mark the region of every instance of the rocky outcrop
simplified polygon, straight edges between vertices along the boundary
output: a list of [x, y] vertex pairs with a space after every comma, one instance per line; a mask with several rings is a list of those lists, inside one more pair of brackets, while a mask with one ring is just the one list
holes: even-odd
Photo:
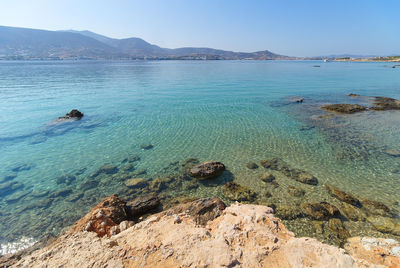
[[74, 109], [72, 110], [64, 116], [63, 117], [59, 117], [58, 119], [59, 121], [66, 120], [71, 120], [71, 119], [75, 120], [79, 120], [85, 115], [79, 111], [80, 110]]
[[[343, 249], [321, 243], [311, 238], [297, 238], [273, 214], [273, 210], [265, 206], [234, 204], [227, 208], [217, 199], [203, 199], [179, 206], [152, 216], [141, 222], [134, 225], [128, 222], [121, 222], [118, 228], [122, 228], [121, 233], [108, 237], [98, 237], [95, 232], [79, 231], [61, 236], [52, 244], [16, 261], [14, 267], [57, 267], [61, 266], [70, 267], [279, 267], [370, 267], [374, 265], [381, 267], [398, 267], [400, 259], [399, 242], [389, 239], [351, 238]], [[107, 201], [119, 203], [115, 196]]]
[[359, 112], [366, 111], [367, 109], [367, 107], [361, 105], [355, 104], [330, 104], [326, 105], [323, 105], [321, 108], [324, 110], [331, 112], [333, 112], [345, 114], [351, 114]]
[[223, 163], [215, 161], [211, 161], [198, 165], [195, 166], [190, 169], [189, 174], [193, 177], [200, 179], [207, 179], [214, 178], [222, 174], [225, 169], [225, 167]]
[[392, 98], [386, 97], [375, 97], [374, 104], [374, 106], [369, 109], [372, 110], [379, 111], [390, 110], [400, 110], [400, 101]]
[[128, 202], [126, 205], [126, 209], [128, 216], [129, 219], [136, 219], [145, 214], [153, 210], [157, 209], [160, 205], [160, 199], [155, 195], [147, 195], [149, 196], [144, 196], [138, 197], [132, 201]]

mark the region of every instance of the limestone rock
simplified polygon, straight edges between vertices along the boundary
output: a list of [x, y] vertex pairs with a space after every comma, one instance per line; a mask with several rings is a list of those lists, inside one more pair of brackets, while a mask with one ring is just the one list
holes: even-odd
[[134, 200], [127, 203], [126, 206], [127, 214], [130, 219], [134, 219], [137, 218], [158, 208], [160, 204], [160, 199], [155, 195], [150, 195], [146, 196], [140, 196], [135, 199]]
[[339, 210], [334, 206], [328, 203], [324, 202], [319, 202], [321, 203], [305, 203], [301, 205], [302, 212], [311, 218], [317, 220], [327, 220], [334, 217], [338, 217], [340, 214]]

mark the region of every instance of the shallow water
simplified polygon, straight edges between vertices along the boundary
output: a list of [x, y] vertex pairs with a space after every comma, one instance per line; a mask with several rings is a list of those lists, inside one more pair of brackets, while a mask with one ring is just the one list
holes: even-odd
[[[49, 233], [55, 234], [81, 216], [101, 197], [124, 190], [123, 182], [118, 182], [111, 176], [107, 176], [91, 191], [78, 188], [90, 175], [105, 164], [114, 164], [122, 169], [124, 159], [131, 155], [139, 155], [141, 160], [135, 163], [135, 170], [146, 169], [145, 178], [165, 177], [180, 171], [171, 163], [193, 157], [201, 161], [216, 160], [224, 163], [231, 174], [228, 178], [257, 191], [265, 187], [258, 177], [264, 172], [261, 168], [252, 171], [246, 168], [247, 162], [277, 157], [316, 176], [321, 184], [327, 182], [360, 197], [381, 201], [394, 210], [399, 209], [400, 189], [400, 159], [383, 153], [387, 149], [400, 151], [400, 111], [366, 113], [358, 115], [337, 117], [322, 122], [317, 116], [324, 113], [317, 109], [321, 103], [358, 102], [346, 96], [350, 92], [368, 96], [379, 95], [400, 98], [400, 70], [386, 67], [384, 63], [359, 63], [339, 62], [321, 63], [321, 68], [312, 68], [317, 62], [307, 61], [125, 61], [108, 62], [90, 61], [42, 62], [0, 62], [0, 180], [11, 174], [17, 175], [12, 181], [24, 184], [12, 193], [6, 192], [0, 195], [0, 242], [4, 243], [26, 236], [39, 237]], [[285, 190], [291, 184], [307, 190], [304, 200], [335, 202], [322, 187], [300, 185], [277, 173], [278, 188], [270, 189], [273, 202], [293, 204], [300, 201], [289, 199]], [[74, 108], [85, 113], [83, 120], [55, 125], [54, 120]], [[218, 189], [202, 186], [195, 190], [187, 191], [187, 195], [202, 196], [218, 194]], [[56, 178], [66, 174], [75, 174], [76, 180], [69, 185], [56, 183]], [[44, 204], [50, 195], [62, 189], [71, 189], [70, 193], [53, 198], [51, 203]], [[307, 98], [303, 104], [288, 104], [288, 97], [301, 96]], [[153, 148], [149, 150], [140, 149], [142, 144], [153, 144]], [[14, 172], [16, 166], [27, 165], [25, 170]], [[83, 202], [77, 202], [80, 193], [86, 194]], [[299, 226], [298, 234], [309, 234]]]

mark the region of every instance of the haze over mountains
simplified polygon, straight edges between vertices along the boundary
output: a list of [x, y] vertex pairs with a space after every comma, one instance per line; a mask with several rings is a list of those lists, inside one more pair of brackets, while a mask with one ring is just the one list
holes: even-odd
[[114, 39], [88, 31], [76, 31], [72, 30], [64, 31], [52, 31], [12, 27], [0, 26], [0, 59], [222, 59], [248, 59], [265, 60], [288, 59], [294, 59], [296, 58], [275, 54], [267, 50], [250, 53], [228, 51], [209, 48], [204, 48], [188, 47], [172, 49], [164, 48], [149, 43], [139, 38]]

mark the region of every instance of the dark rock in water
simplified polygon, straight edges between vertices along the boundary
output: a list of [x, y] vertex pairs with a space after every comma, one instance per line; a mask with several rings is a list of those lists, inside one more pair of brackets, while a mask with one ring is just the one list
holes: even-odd
[[49, 192], [48, 190], [35, 190], [31, 193], [31, 197], [32, 196], [36, 198], [38, 198], [46, 196], [50, 193]]
[[215, 197], [213, 198], [209, 198], [199, 199], [186, 204], [181, 205], [176, 207], [172, 209], [177, 214], [185, 212], [185, 213], [190, 215], [194, 217], [196, 224], [205, 226], [209, 220], [211, 221], [223, 214], [223, 210], [227, 207], [219, 198]]
[[248, 162], [250, 163], [247, 163], [246, 167], [249, 169], [257, 169], [258, 167], [258, 165], [257, 164], [253, 162]]
[[11, 195], [9, 195], [6, 199], [5, 197], [5, 202], [8, 204], [14, 203], [18, 201], [32, 192], [33, 191], [25, 191], [21, 192], [17, 192]]
[[342, 201], [350, 204], [357, 207], [361, 207], [361, 204], [359, 200], [352, 195], [344, 192], [337, 188], [329, 184], [325, 184], [325, 186], [330, 194], [332, 196]]
[[383, 233], [387, 233], [392, 234], [398, 236], [400, 236], [400, 223], [398, 219], [389, 218], [387, 217], [375, 216], [371, 216], [367, 218], [367, 221], [377, 230]]
[[158, 192], [162, 190], [165, 186], [165, 182], [160, 178], [155, 178], [157, 179], [152, 180], [149, 186], [149, 188], [151, 191], [155, 191]]
[[125, 181], [125, 185], [129, 188], [142, 188], [146, 186], [147, 186], [147, 180], [143, 178], [132, 178]]
[[70, 202], [75, 202], [84, 197], [84, 194], [82, 193], [74, 193], [76, 194], [71, 194], [66, 200]]
[[304, 196], [305, 192], [304, 190], [293, 186], [289, 186], [287, 190], [290, 195], [296, 197], [300, 197]]
[[395, 157], [400, 157], [400, 151], [399, 151], [392, 149], [387, 149], [383, 151], [384, 153], [390, 156]]
[[302, 102], [306, 99], [302, 97], [293, 97], [288, 100], [292, 103], [304, 103]]
[[50, 198], [65, 197], [71, 194], [72, 193], [72, 189], [64, 189], [57, 191], [49, 195], [49, 199]]
[[74, 109], [72, 110], [64, 116], [62, 117], [57, 118], [60, 120], [67, 120], [72, 119], [79, 120], [85, 115], [76, 109]]
[[233, 182], [229, 182], [224, 185], [223, 189], [223, 193], [225, 197], [233, 201], [247, 201], [251, 202], [254, 201], [257, 195], [254, 191], [246, 187]]
[[100, 182], [96, 180], [91, 177], [90, 177], [78, 187], [81, 189], [79, 190], [86, 191], [93, 188], [97, 187], [99, 183]]
[[223, 163], [214, 161], [210, 161], [196, 166], [190, 169], [190, 175], [193, 177], [201, 179], [207, 179], [214, 178], [222, 174], [225, 169], [225, 167]]
[[263, 182], [267, 183], [271, 182], [275, 180], [275, 176], [267, 172], [267, 173], [261, 175], [260, 178]]
[[13, 181], [10, 181], [0, 184], [0, 196], [10, 195], [11, 194], [15, 191], [24, 187], [25, 186], [21, 183]]
[[55, 180], [57, 184], [65, 184], [69, 185], [74, 181], [76, 180], [76, 177], [72, 175], [68, 174], [67, 175], [63, 175], [56, 178]]
[[341, 240], [345, 240], [350, 237], [350, 233], [347, 231], [343, 225], [342, 221], [338, 218], [330, 218], [328, 224], [328, 228], [336, 234], [337, 238], [338, 238]]
[[14, 172], [17, 172], [26, 171], [31, 169], [35, 166], [32, 164], [22, 164], [20, 165], [19, 165], [15, 167], [14, 166], [11, 170]]
[[140, 156], [136, 155], [131, 155], [133, 156], [130, 156], [126, 158], [122, 161], [122, 163], [126, 163], [127, 162], [132, 163], [138, 161], [140, 161], [141, 157], [140, 159]]
[[368, 200], [362, 200], [361, 203], [363, 208], [367, 210], [370, 213], [368, 214], [377, 215], [388, 217], [392, 217], [394, 216], [393, 213], [391, 213], [390, 209], [383, 203], [378, 201]]
[[145, 145], [141, 145], [140, 148], [144, 150], [148, 150], [153, 148], [155, 147], [151, 144], [143, 144]]
[[313, 219], [318, 220], [327, 220], [334, 217], [338, 217], [340, 214], [339, 210], [334, 206], [326, 202], [322, 202], [318, 203], [304, 203], [300, 206], [301, 208], [303, 213]]
[[281, 205], [275, 208], [275, 216], [281, 219], [286, 220], [293, 220], [299, 218], [303, 216], [301, 211], [299, 207], [294, 205], [293, 206], [285, 205]]
[[134, 170], [133, 175], [138, 176], [147, 174], [147, 170], [145, 169], [139, 169], [135, 171]]
[[129, 164], [123, 166], [120, 168], [124, 171], [133, 171], [135, 170], [135, 166], [133, 164], [129, 163]]
[[320, 65], [315, 65], [312, 67], [320, 67]]
[[76, 174], [78, 176], [83, 174], [87, 169], [88, 168], [82, 168], [78, 170], [75, 172], [75, 176]]
[[17, 174], [8, 174], [3, 177], [3, 178], [0, 182], [1, 183], [2, 183], [15, 179], [17, 176]]
[[344, 216], [350, 220], [355, 221], [365, 221], [366, 219], [366, 214], [363, 210], [356, 207], [352, 205], [346, 203], [342, 203], [342, 204], [339, 209]]
[[100, 169], [95, 172], [92, 176], [95, 177], [101, 174], [114, 174], [118, 172], [118, 169], [116, 165], [109, 164], [102, 166]]
[[369, 109], [372, 110], [379, 111], [392, 110], [400, 110], [400, 101], [392, 98], [384, 97], [375, 97], [374, 106]]
[[315, 126], [302, 126], [304, 127], [300, 127], [299, 130], [302, 131], [307, 131], [311, 130], [315, 128]]
[[261, 165], [266, 168], [282, 172], [284, 175], [299, 182], [306, 184], [312, 185], [316, 185], [318, 184], [318, 180], [312, 175], [302, 170], [298, 169], [293, 169], [287, 165], [284, 161], [278, 158], [271, 158], [273, 159], [265, 160], [261, 160]]
[[360, 97], [360, 95], [358, 94], [351, 93], [347, 95], [350, 97]]
[[184, 170], [187, 174], [190, 174], [190, 169], [194, 167], [196, 165], [200, 163], [198, 159], [194, 158], [189, 158], [185, 160], [184, 160], [182, 164], [182, 166]]
[[328, 104], [330, 105], [325, 105], [321, 107], [323, 109], [332, 112], [347, 114], [351, 114], [359, 112], [366, 111], [367, 109], [366, 107], [361, 105], [355, 104]]
[[136, 219], [143, 215], [148, 213], [156, 209], [160, 206], [160, 199], [155, 195], [149, 195], [147, 196], [141, 196], [127, 203], [126, 206], [127, 214], [129, 219]]

